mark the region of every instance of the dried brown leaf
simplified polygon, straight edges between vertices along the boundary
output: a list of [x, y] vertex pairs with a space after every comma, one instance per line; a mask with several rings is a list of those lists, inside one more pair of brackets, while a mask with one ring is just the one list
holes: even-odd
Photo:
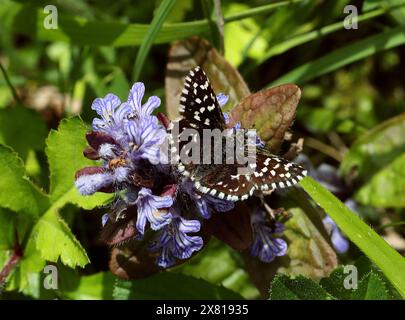
[[271, 150], [276, 153], [285, 138], [285, 134], [292, 124], [295, 117], [297, 105], [301, 96], [301, 91], [299, 87], [293, 84], [286, 84], [255, 93], [244, 98], [231, 112], [231, 125], [234, 125], [237, 121], [241, 121], [242, 127], [256, 129], [258, 134], [263, 141], [267, 143]]

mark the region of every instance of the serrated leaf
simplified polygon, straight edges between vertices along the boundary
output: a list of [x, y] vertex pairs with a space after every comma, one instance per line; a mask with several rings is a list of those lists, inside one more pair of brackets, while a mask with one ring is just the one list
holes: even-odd
[[179, 272], [183, 274], [201, 278], [213, 284], [219, 284], [229, 289], [239, 293], [246, 299], [253, 299], [258, 297], [259, 293], [257, 289], [252, 284], [247, 273], [242, 266], [241, 266], [234, 253], [230, 248], [217, 240], [212, 238], [206, 246], [203, 251], [196, 255], [186, 263], [173, 270], [175, 272]]
[[[43, 23], [47, 13], [43, 12], [43, 7], [38, 8], [31, 5], [24, 6], [14, 3], [7, 7], [7, 18], [13, 21], [15, 31], [32, 36], [39, 40], [46, 41], [63, 41], [79, 45], [106, 46], [120, 47], [125, 46], [136, 46], [141, 44], [149, 25], [136, 23], [131, 24], [118, 22], [100, 21], [92, 21], [79, 17], [74, 17], [64, 14], [58, 14], [58, 29], [48, 29], [44, 28]], [[209, 30], [208, 21], [205, 19], [187, 22], [167, 24], [163, 25], [156, 37], [155, 43], [167, 43], [178, 39], [182, 39], [190, 37], [194, 35], [205, 35]], [[295, 4], [290, 1], [281, 1], [276, 3], [272, 3], [257, 7], [225, 17], [223, 22], [227, 23], [270, 12], [284, 6], [292, 6]], [[11, 11], [13, 14], [9, 17]]]
[[270, 300], [331, 300], [335, 298], [326, 292], [323, 288], [312, 280], [301, 276], [291, 278], [286, 275], [280, 274], [275, 277], [271, 285], [270, 294]]
[[354, 175], [361, 181], [366, 181], [365, 183], [356, 194], [356, 198], [363, 204], [372, 205], [379, 207], [405, 207], [405, 202], [402, 191], [405, 189], [405, 113], [396, 117], [384, 122], [373, 129], [367, 132], [354, 142], [349, 151], [346, 155], [341, 165], [341, 170], [347, 175]]
[[27, 157], [29, 150], [42, 150], [44, 147], [44, 142], [46, 137], [47, 131], [44, 121], [40, 118], [39, 114], [32, 110], [22, 107], [16, 107], [12, 108], [0, 109], [0, 143], [10, 146], [18, 153], [21, 158], [25, 160]]
[[353, 292], [351, 296], [351, 300], [388, 300], [388, 292], [384, 282], [380, 275], [375, 272], [371, 271], [358, 283], [358, 289]]
[[42, 209], [46, 208], [48, 201], [47, 197], [30, 181], [26, 178], [25, 173], [24, 165], [22, 161], [12, 149], [6, 146], [0, 145], [0, 166], [2, 169], [0, 173], [0, 207], [6, 208], [16, 212], [23, 211], [35, 216], [43, 213]]
[[185, 275], [166, 272], [164, 272], [145, 279], [129, 281], [123, 280], [117, 280], [113, 293], [114, 300], [128, 300], [137, 299], [141, 300], [150, 299], [160, 300], [167, 299], [177, 299], [190, 300], [211, 299], [215, 300], [222, 299], [243, 299], [240, 295], [221, 286], [214, 285], [204, 280]]
[[285, 134], [291, 125], [295, 117], [297, 105], [301, 96], [301, 91], [298, 86], [291, 84], [280, 85], [280, 86], [258, 92], [244, 98], [236, 107], [232, 109], [231, 116], [234, 120], [231, 124], [235, 125], [237, 121], [241, 121], [242, 127], [256, 129], [259, 136], [270, 148], [273, 152], [277, 152], [281, 144], [284, 140]]
[[196, 37], [190, 39], [179, 41], [173, 44], [169, 52], [169, 61], [167, 65], [165, 84], [166, 104], [167, 112], [170, 118], [174, 119], [178, 117], [178, 109], [181, 91], [184, 84], [184, 79], [190, 69], [197, 65], [201, 66], [206, 73], [214, 90], [217, 94], [221, 92], [225, 94], [229, 95], [229, 100], [223, 110], [231, 110], [239, 101], [250, 93], [249, 89], [237, 70], [232, 67], [206, 40]]
[[329, 293], [335, 297], [342, 300], [350, 300], [353, 290], [344, 288], [344, 280], [349, 275], [344, 273], [344, 268], [343, 266], [336, 269], [331, 273], [329, 277], [321, 279], [319, 283], [321, 287], [322, 287]]
[[60, 257], [62, 263], [72, 268], [78, 266], [83, 267], [90, 261], [85, 251], [79, 242], [72, 233], [67, 225], [57, 213], [56, 211], [50, 210], [39, 219], [34, 228], [32, 236], [35, 240], [36, 248], [40, 252], [43, 259], [53, 262], [57, 262]]
[[81, 196], [78, 192], [74, 185], [75, 172], [84, 167], [93, 165], [96, 163], [87, 159], [83, 155], [83, 151], [87, 145], [85, 138], [85, 133], [89, 130], [81, 120], [77, 118], [63, 119], [57, 131], [51, 131], [47, 139], [46, 146], [46, 152], [48, 159], [50, 170], [50, 198], [53, 203], [58, 202], [59, 208], [68, 202], [73, 203], [85, 209], [90, 209], [103, 204], [112, 197], [111, 195], [100, 193], [90, 196]]

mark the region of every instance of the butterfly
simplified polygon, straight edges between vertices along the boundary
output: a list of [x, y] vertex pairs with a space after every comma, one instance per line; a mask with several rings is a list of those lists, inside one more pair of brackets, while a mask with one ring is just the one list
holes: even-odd
[[[308, 171], [296, 164], [271, 153], [269, 149], [260, 145], [256, 146], [254, 162], [249, 162], [250, 171], [245, 174], [240, 174], [240, 169], [246, 167], [246, 164], [241, 164], [236, 161], [232, 163], [215, 163], [212, 151], [220, 149], [224, 152], [226, 143], [226, 137], [218, 144], [202, 139], [204, 129], [223, 131], [228, 130], [224, 116], [215, 94], [205, 73], [201, 67], [197, 66], [189, 72], [185, 79], [184, 87], [181, 94], [179, 108], [180, 118], [171, 122], [168, 129], [170, 154], [177, 162], [177, 172], [193, 181], [195, 187], [200, 193], [207, 194], [222, 199], [233, 201], [245, 200], [257, 190], [267, 191], [291, 186], [295, 184], [305, 176]], [[200, 160], [206, 152], [212, 152], [207, 156], [211, 161], [207, 163], [198, 163], [191, 161], [184, 161], [181, 156], [183, 150], [191, 140], [200, 145]], [[249, 143], [243, 150], [244, 155], [248, 154]], [[189, 131], [196, 132], [185, 138], [185, 133], [189, 134]], [[189, 149], [185, 154], [190, 156]]]

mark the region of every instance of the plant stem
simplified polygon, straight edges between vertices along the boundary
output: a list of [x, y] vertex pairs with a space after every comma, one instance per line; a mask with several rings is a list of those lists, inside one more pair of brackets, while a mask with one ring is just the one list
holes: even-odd
[[15, 100], [18, 104], [22, 104], [22, 101], [13, 85], [12, 84], [5, 69], [1, 63], [0, 61], [0, 68], [2, 73], [9, 88]]
[[13, 250], [13, 254], [0, 272], [0, 288], [4, 285], [6, 280], [11, 272], [14, 268], [20, 261], [23, 256], [23, 252], [22, 247], [21, 247], [19, 242], [17, 230], [15, 228], [15, 242]]

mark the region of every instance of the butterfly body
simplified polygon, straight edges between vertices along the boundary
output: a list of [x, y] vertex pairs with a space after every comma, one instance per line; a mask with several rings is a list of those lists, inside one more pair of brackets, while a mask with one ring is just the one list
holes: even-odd
[[[181, 95], [179, 111], [181, 116], [179, 120], [173, 121], [169, 127], [169, 139], [172, 158], [178, 161], [177, 166], [178, 172], [193, 181], [195, 187], [199, 192], [231, 201], [245, 200], [257, 190], [269, 190], [291, 186], [296, 183], [306, 175], [306, 170], [296, 164], [271, 153], [268, 149], [251, 141], [241, 145], [241, 141], [246, 142], [248, 135], [244, 130], [240, 135], [234, 128], [227, 128], [225, 119], [214, 92], [205, 73], [199, 66], [190, 71], [185, 80], [184, 88]], [[244, 157], [246, 163], [241, 163], [235, 154], [239, 153]], [[205, 138], [212, 131], [217, 139]], [[197, 148], [187, 148], [192, 141]], [[254, 154], [249, 153], [254, 147]], [[231, 140], [233, 144], [228, 144]]]

